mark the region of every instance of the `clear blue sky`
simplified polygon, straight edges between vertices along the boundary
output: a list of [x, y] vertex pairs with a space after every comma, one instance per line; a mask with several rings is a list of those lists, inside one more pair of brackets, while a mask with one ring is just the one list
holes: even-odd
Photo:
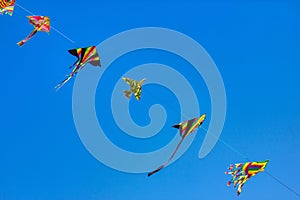
[[[96, 160], [86, 149], [79, 138], [73, 121], [72, 110], [72, 99], [73, 79], [58, 92], [54, 91], [54, 86], [63, 79], [65, 74], [71, 72], [68, 68], [76, 59], [66, 51], [73, 48], [98, 44], [110, 36], [129, 29], [150, 26], [170, 28], [190, 36], [202, 45], [214, 60], [222, 76], [225, 85], [227, 98], [227, 115], [221, 138], [236, 149], [253, 160], [270, 160], [266, 170], [299, 193], [300, 185], [298, 170], [300, 166], [300, 103], [300, 67], [299, 52], [300, 40], [300, 4], [297, 0], [251, 1], [163, 1], [97, 1], [49, 1], [17, 0], [18, 4], [38, 15], [49, 15], [53, 26], [76, 42], [72, 43], [53, 30], [50, 34], [38, 33], [20, 49], [16, 43], [25, 37], [32, 29], [26, 17], [28, 13], [16, 6], [12, 17], [5, 15], [0, 16], [1, 44], [0, 50], [2, 75], [0, 80], [1, 90], [0, 176], [0, 199], [103, 199], [107, 200], [124, 199], [236, 199], [236, 189], [225, 186], [230, 176], [223, 174], [230, 163], [243, 162], [244, 158], [219, 142], [208, 156], [203, 159], [198, 159], [198, 152], [205, 134], [203, 130], [197, 131], [197, 136], [188, 151], [177, 161], [149, 179], [146, 174], [130, 174], [111, 169]], [[109, 109], [99, 115], [107, 120], [106, 129], [114, 130], [109, 137], [117, 144], [123, 148], [131, 151], [146, 152], [160, 147], [173, 138], [176, 131], [168, 127], [181, 118], [181, 113], [169, 105], [168, 97], [175, 98], [162, 88], [157, 88], [162, 98], [155, 100], [147, 94], [145, 87], [143, 102], [147, 105], [151, 103], [160, 103], [165, 106], [170, 116], [160, 136], [162, 140], [149, 138], [146, 145], [139, 145], [139, 141], [122, 135], [116, 128]], [[261, 173], [247, 181], [239, 198], [243, 200], [253, 199], [276, 200], [288, 199], [300, 199], [265, 173]], [[150, 58], [143, 51], [118, 62], [128, 67], [145, 63], [140, 58], [148, 62], [162, 62], [171, 66], [177, 62], [168, 56], [152, 51]], [[147, 109], [133, 100], [131, 104], [133, 118], [141, 125], [147, 124], [149, 119], [145, 115]], [[196, 92], [204, 99], [202, 111], [210, 115], [209, 96], [204, 86]], [[108, 89], [115, 79], [107, 73], [106, 77]], [[102, 107], [100, 94], [97, 94], [97, 106]]]

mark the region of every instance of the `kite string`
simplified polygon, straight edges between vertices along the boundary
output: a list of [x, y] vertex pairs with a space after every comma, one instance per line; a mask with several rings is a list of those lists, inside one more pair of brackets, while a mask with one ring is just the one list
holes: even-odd
[[[242, 153], [231, 145], [226, 142], [219, 137], [217, 137], [212, 133], [214, 132], [210, 131], [210, 135], [211, 135], [230, 149], [241, 156], [242, 157], [248, 161], [251, 160], [246, 155]], [[291, 192], [295, 194], [296, 196], [300, 197], [300, 194], [298, 193], [286, 184], [281, 181], [273, 175], [267, 171], [265, 169], [264, 171], [265, 173], [276, 181]], [[182, 116], [188, 119], [193, 118], [186, 115], [182, 111]], [[151, 94], [150, 95], [156, 98], [158, 97], [149, 91], [147, 92]], [[201, 128], [206, 132], [208, 132], [208, 130], [202, 126], [199, 128]], [[174, 107], [172, 103], [171, 105], [173, 107]]]
[[[221, 139], [216, 137], [213, 133], [210, 132], [212, 136], [216, 138], [222, 143], [233, 151], [240, 155], [241, 156], [245, 159], [249, 161], [250, 160], [247, 156], [236, 149], [237, 148], [232, 147], [232, 146]], [[293, 193], [297, 196], [300, 197], [300, 194], [298, 193], [286, 184], [281, 181], [273, 175], [266, 170], [263, 171], [269, 176], [275, 180], [280, 184]], [[201, 127], [204, 131], [208, 132], [208, 130], [202, 127]]]
[[[76, 43], [75, 42], [60, 31], [58, 29], [51, 25], [51, 28], [63, 37], [72, 43]], [[15, 3], [15, 5], [16, 5], [23, 10], [31, 15], [36, 15], [33, 13], [29, 10], [19, 4]]]
[[[279, 179], [270, 173], [266, 170], [263, 171], [267, 174], [267, 175], [275, 180], [280, 184], [291, 192], [295, 194], [296, 196], [300, 197], [300, 194], [298, 193], [286, 184], [284, 183]], [[250, 160], [247, 156], [236, 149], [237, 148], [232, 147], [232, 146], [221, 139], [216, 137], [211, 131], [210, 134], [211, 135], [217, 139], [222, 143], [233, 151], [240, 155], [241, 156], [245, 159], [249, 161]], [[201, 127], [204, 131], [208, 132], [208, 130], [202, 127]]]
[[53, 26], [51, 26], [51, 28], [63, 37], [72, 43], [76, 43], [68, 37], [60, 31]]
[[[232, 146], [221, 139], [216, 137], [212, 132], [210, 132], [213, 137], [214, 137], [219, 141], [229, 148], [233, 151], [235, 152], [244, 158], [248, 160], [249, 160], [249, 158], [239, 151], [233, 147]], [[283, 186], [287, 188], [288, 190], [292, 192], [299, 197], [300, 197], [300, 195], [294, 190], [287, 185], [285, 184], [277, 178], [268, 172], [266, 171], [264, 172], [267, 174]], [[73, 43], [75, 43], [75, 42], [60, 31], [53, 26], [51, 26], [51, 28], [63, 37], [69, 41]], [[24, 7], [19, 4], [15, 3], [15, 5], [16, 5], [26, 12], [32, 15], [36, 15]], [[208, 132], [208, 130], [202, 127], [201, 127], [204, 131]], [[182, 114], [184, 114], [183, 112]], [[186, 115], [185, 116], [186, 118]]]
[[296, 195], [300, 198], [300, 194], [298, 193], [290, 187], [284, 183], [279, 179], [267, 171], [265, 169], [265, 173], [275, 180], [280, 184], [288, 189], [288, 190]]
[[[223, 140], [217, 137], [210, 131], [210, 135], [211, 135], [226, 146], [233, 151], [238, 154], [242, 157], [248, 161], [250, 160], [247, 156], [239, 151], [235, 148], [233, 147], [229, 144]], [[206, 132], [207, 132], [209, 131], [205, 128], [201, 126], [200, 128], [201, 128]]]
[[16, 5], [26, 12], [32, 15], [34, 15], [32, 12], [22, 6], [17, 3], [14, 4]]

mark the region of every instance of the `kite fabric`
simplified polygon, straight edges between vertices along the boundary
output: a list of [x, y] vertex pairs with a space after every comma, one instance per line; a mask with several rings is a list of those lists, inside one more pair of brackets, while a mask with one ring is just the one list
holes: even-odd
[[235, 164], [231, 164], [229, 168], [227, 169], [230, 171], [226, 171], [225, 174], [231, 174], [232, 176], [232, 178], [227, 184], [229, 187], [232, 183], [233, 184], [235, 189], [238, 184], [237, 196], [239, 196], [242, 190], [242, 188], [246, 181], [253, 176], [260, 172], [263, 172], [269, 160], [265, 160], [267, 161], [257, 162], [250, 162]]
[[57, 90], [59, 89], [75, 75], [88, 63], [92, 64], [93, 66], [97, 66], [101, 67], [100, 58], [97, 52], [97, 50], [95, 46], [89, 46], [91, 47], [80, 48], [68, 50], [69, 53], [77, 57], [77, 61], [71, 66], [69, 68], [75, 67], [69, 75], [68, 74], [66, 79], [65, 79], [55, 87]]
[[141, 96], [142, 89], [142, 85], [146, 79], [145, 78], [140, 81], [138, 81], [128, 78], [123, 77], [122, 79], [130, 86], [130, 89], [129, 90], [125, 90], [123, 91], [126, 98], [127, 97], [129, 100], [132, 94], [133, 92], [135, 97], [138, 100], [140, 100]]
[[181, 139], [176, 148], [169, 159], [162, 165], [155, 170], [147, 174], [150, 176], [164, 168], [172, 159], [176, 153], [180, 146], [182, 142], [190, 133], [194, 132], [197, 128], [201, 126], [206, 118], [206, 114], [204, 114], [200, 116], [201, 117], [191, 119], [180, 123], [172, 127], [179, 129], [180, 133]]
[[15, 0], [0, 0], [0, 14], [7, 14], [11, 16], [12, 16], [14, 9], [15, 4]]
[[39, 31], [45, 32], [49, 33], [50, 31], [50, 18], [46, 16], [27, 16], [28, 20], [29, 18], [29, 23], [33, 25], [34, 27], [33, 31], [24, 39], [17, 43], [20, 46], [22, 46], [30, 39]]

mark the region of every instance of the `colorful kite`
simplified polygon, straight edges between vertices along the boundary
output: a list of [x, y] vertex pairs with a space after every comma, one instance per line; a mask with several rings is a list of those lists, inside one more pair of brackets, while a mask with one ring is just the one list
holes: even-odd
[[128, 78], [123, 77], [122, 79], [130, 86], [130, 90], [125, 90], [123, 91], [125, 96], [129, 99], [130, 99], [132, 93], [134, 93], [135, 98], [138, 100], [140, 100], [141, 96], [142, 89], [142, 85], [146, 79], [142, 79], [142, 80], [138, 82], [138, 81]]
[[225, 174], [230, 174], [232, 175], [232, 179], [226, 184], [229, 186], [233, 183], [235, 189], [238, 184], [238, 187], [237, 196], [239, 196], [242, 190], [242, 188], [245, 182], [250, 178], [260, 172], [264, 171], [264, 169], [266, 166], [269, 160], [265, 160], [267, 161], [257, 162], [251, 162], [235, 164], [231, 164], [229, 168], [228, 169], [229, 171], [227, 172], [226, 170]]
[[99, 54], [98, 56], [97, 50], [95, 46], [89, 46], [91, 47], [72, 49], [67, 51], [71, 54], [77, 57], [78, 58], [76, 62], [71, 66], [69, 68], [75, 67], [69, 75], [68, 74], [66, 79], [65, 79], [55, 87], [57, 90], [59, 89], [75, 75], [88, 63], [92, 64], [94, 66], [101, 66], [100, 59]]
[[16, 44], [20, 45], [18, 46], [22, 46], [31, 38], [39, 31], [41, 31], [49, 33], [50, 31], [50, 21], [49, 17], [45, 16], [27, 16], [27, 19], [28, 17], [30, 21], [28, 22], [34, 26], [34, 30], [23, 40], [22, 40]]
[[150, 176], [159, 171], [167, 165], [172, 159], [179, 148], [182, 142], [188, 135], [196, 130], [196, 128], [200, 127], [206, 118], [206, 114], [204, 114], [198, 118], [196, 118], [182, 122], [172, 127], [179, 129], [180, 133], [181, 139], [177, 146], [175, 150], [172, 154], [170, 158], [162, 165], [155, 170], [147, 174]]
[[15, 0], [0, 0], [0, 14], [7, 14], [11, 16], [12, 16], [14, 8], [15, 2]]

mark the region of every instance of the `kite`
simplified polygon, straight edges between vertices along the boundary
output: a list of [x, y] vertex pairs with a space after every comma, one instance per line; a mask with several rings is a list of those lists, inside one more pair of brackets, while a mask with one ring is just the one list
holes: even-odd
[[206, 114], [203, 114], [203, 115], [197, 118], [194, 118], [190, 120], [185, 121], [173, 126], [175, 128], [179, 129], [180, 133], [181, 139], [177, 146], [175, 150], [172, 154], [170, 158], [162, 165], [155, 170], [147, 174], [150, 176], [159, 171], [167, 165], [172, 159], [179, 148], [182, 142], [188, 135], [196, 130], [196, 128], [200, 127], [206, 118]]
[[146, 79], [145, 78], [138, 82], [138, 81], [128, 78], [123, 77], [122, 79], [130, 86], [130, 90], [125, 90], [123, 91], [125, 96], [129, 99], [130, 99], [132, 93], [134, 93], [135, 98], [138, 100], [140, 100], [141, 96], [142, 89], [142, 85]]
[[253, 176], [260, 172], [264, 171], [264, 169], [266, 166], [269, 160], [265, 160], [267, 161], [257, 162], [250, 162], [235, 164], [231, 164], [229, 168], [227, 169], [230, 171], [226, 171], [225, 174], [230, 174], [232, 175], [232, 179], [226, 184], [229, 186], [233, 183], [235, 189], [238, 184], [238, 187], [237, 196], [239, 196], [242, 190], [242, 188], [246, 181]]
[[11, 16], [12, 16], [14, 8], [15, 2], [15, 0], [0, 0], [0, 14], [7, 14]]
[[50, 31], [50, 18], [46, 16], [27, 16], [28, 20], [29, 18], [29, 23], [33, 25], [34, 27], [33, 31], [24, 39], [17, 43], [20, 46], [22, 46], [30, 39], [39, 31], [41, 31], [49, 33]]
[[55, 87], [57, 90], [59, 89], [75, 75], [88, 63], [92, 64], [94, 66], [100, 66], [101, 68], [100, 58], [97, 52], [97, 50], [95, 46], [89, 46], [91, 47], [80, 48], [68, 50], [69, 53], [78, 58], [76, 62], [71, 66], [69, 68], [75, 67], [69, 75], [68, 74], [66, 79], [65, 79]]

